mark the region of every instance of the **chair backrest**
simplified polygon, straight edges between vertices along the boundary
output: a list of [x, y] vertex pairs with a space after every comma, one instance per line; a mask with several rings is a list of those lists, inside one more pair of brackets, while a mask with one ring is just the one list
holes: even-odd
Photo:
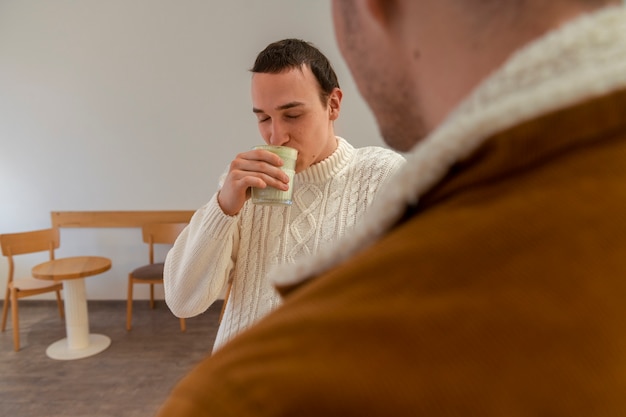
[[13, 281], [14, 269], [14, 263], [13, 256], [18, 255], [49, 251], [49, 259], [54, 259], [54, 250], [60, 247], [60, 242], [58, 229], [54, 228], [22, 232], [5, 234], [0, 234], [0, 245], [3, 255], [7, 257], [9, 265], [8, 282]]
[[142, 231], [143, 241], [149, 245], [149, 259], [151, 264], [154, 263], [154, 244], [173, 244], [178, 236], [189, 223], [183, 222], [179, 223], [150, 223], [142, 225]]

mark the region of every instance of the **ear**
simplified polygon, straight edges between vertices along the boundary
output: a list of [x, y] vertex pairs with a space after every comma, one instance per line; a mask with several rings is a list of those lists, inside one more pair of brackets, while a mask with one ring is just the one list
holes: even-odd
[[330, 94], [328, 100], [329, 117], [331, 121], [336, 120], [339, 116], [342, 98], [343, 94], [341, 89], [335, 88]]
[[396, 0], [366, 0], [366, 10], [374, 21], [383, 28], [388, 28], [397, 16], [401, 8], [400, 2]]

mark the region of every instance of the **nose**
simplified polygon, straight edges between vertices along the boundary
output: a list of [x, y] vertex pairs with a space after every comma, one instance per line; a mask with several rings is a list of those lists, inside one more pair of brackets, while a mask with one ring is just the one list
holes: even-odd
[[269, 141], [269, 144], [274, 145], [281, 146], [285, 144], [289, 141], [289, 135], [286, 128], [284, 127], [282, 122], [279, 120], [272, 119], [272, 123]]

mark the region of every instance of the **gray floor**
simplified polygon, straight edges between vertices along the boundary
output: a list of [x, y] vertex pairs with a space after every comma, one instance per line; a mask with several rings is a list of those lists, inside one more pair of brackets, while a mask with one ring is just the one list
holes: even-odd
[[105, 334], [112, 339], [111, 347], [99, 354], [79, 360], [61, 361], [48, 358], [45, 353], [47, 346], [65, 336], [65, 325], [58, 315], [55, 302], [20, 300], [20, 324], [21, 350], [14, 353], [10, 318], [6, 331], [0, 334], [0, 417], [120, 417], [153, 416], [172, 388], [183, 375], [210, 352], [217, 330], [218, 318], [222, 302], [218, 301], [204, 314], [187, 320], [187, 332], [181, 333], [178, 319], [173, 316], [161, 300], [154, 310], [150, 310], [147, 301], [136, 301], [134, 305], [133, 328], [129, 333], [125, 329], [125, 301], [89, 301], [88, 306], [91, 333]]

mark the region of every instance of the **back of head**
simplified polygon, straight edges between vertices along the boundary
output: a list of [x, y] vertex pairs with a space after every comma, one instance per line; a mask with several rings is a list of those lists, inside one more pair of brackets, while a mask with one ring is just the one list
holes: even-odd
[[272, 73], [274, 74], [293, 69], [299, 69], [304, 65], [310, 68], [317, 80], [320, 86], [322, 95], [322, 100], [325, 104], [327, 96], [336, 88], [340, 88], [336, 74], [329, 61], [324, 54], [311, 43], [297, 39], [285, 39], [270, 44], [262, 51], [258, 55], [255, 61], [254, 65], [250, 71], [254, 73]]

